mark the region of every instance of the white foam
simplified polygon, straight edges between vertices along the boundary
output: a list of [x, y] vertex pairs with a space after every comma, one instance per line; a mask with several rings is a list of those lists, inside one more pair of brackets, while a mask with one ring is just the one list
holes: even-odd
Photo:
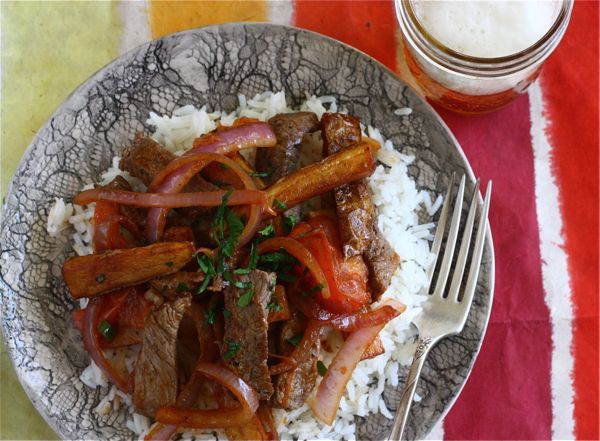
[[560, 2], [556, 0], [503, 1], [498, 0], [490, 1], [479, 0], [475, 1], [448, 1], [414, 0], [414, 10], [419, 20], [428, 33], [451, 49], [466, 55], [490, 58], [513, 54], [529, 47], [542, 38], [558, 17]]

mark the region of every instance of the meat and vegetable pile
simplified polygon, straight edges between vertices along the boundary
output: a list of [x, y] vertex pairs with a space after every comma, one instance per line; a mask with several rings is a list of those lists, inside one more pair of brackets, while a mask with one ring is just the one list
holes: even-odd
[[[87, 308], [74, 312], [74, 319], [92, 359], [114, 385], [132, 397], [136, 412], [155, 418], [156, 423], [145, 439], [167, 439], [181, 428], [223, 428], [230, 439], [273, 439], [278, 437], [271, 408], [295, 409], [308, 402], [316, 419], [332, 424], [345, 388], [359, 360], [379, 356], [384, 349], [377, 335], [386, 323], [404, 310], [404, 305], [390, 300], [374, 305], [387, 287], [400, 260], [377, 229], [377, 215], [365, 179], [373, 173], [378, 142], [361, 136], [359, 120], [346, 114], [326, 113], [320, 121], [310, 112], [278, 114], [265, 123], [243, 117], [195, 140], [193, 148], [178, 157], [151, 139], [140, 136], [123, 152], [120, 167], [146, 184], [147, 192], [134, 192], [125, 179], [118, 177], [109, 184], [81, 192], [74, 199], [74, 204], [96, 204], [92, 221], [94, 254], [71, 258], [63, 265], [63, 275], [74, 299], [90, 298]], [[324, 159], [299, 169], [300, 144], [307, 134], [321, 130]], [[344, 342], [328, 367], [319, 358], [327, 332], [340, 332]], [[113, 349], [139, 346], [138, 356], [132, 370], [108, 355]], [[300, 204], [320, 194], [323, 208], [300, 216]], [[239, 151], [256, 148], [254, 166]]]

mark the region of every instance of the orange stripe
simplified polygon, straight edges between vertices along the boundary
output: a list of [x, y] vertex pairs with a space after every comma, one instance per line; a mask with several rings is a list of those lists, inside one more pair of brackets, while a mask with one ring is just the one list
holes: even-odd
[[267, 6], [265, 1], [164, 1], [150, 0], [149, 5], [149, 11], [150, 25], [153, 38], [157, 38], [172, 33], [192, 28], [228, 22], [251, 21], [267, 21]]
[[598, 123], [599, 109], [597, 100], [599, 87], [598, 54], [598, 2], [576, 1], [569, 26], [561, 44], [547, 62], [542, 73], [541, 82], [546, 100], [546, 109], [550, 123], [549, 134], [552, 145], [557, 180], [561, 194], [561, 209], [564, 222], [565, 248], [567, 252], [575, 308], [573, 327], [575, 437], [581, 440], [598, 439], [599, 406], [598, 317], [599, 297], [598, 290], [598, 224]]

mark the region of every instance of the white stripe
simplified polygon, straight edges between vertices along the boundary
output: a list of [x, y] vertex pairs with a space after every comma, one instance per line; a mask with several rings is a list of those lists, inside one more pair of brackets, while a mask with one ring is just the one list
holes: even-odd
[[267, 2], [268, 8], [268, 20], [273, 23], [285, 25], [293, 25], [294, 11], [294, 4], [292, 0], [272, 0]]
[[561, 233], [563, 228], [560, 210], [559, 190], [555, 178], [552, 173], [553, 160], [552, 155], [552, 147], [546, 133], [548, 122], [545, 118], [542, 91], [538, 81], [529, 88], [532, 145], [534, 158], [536, 203], [540, 237], [540, 249], [542, 264], [542, 272], [545, 300], [550, 312], [553, 348], [551, 362], [551, 383], [553, 419], [552, 426], [552, 439], [574, 439], [574, 395], [572, 375], [573, 371], [573, 358], [571, 353], [573, 305], [571, 299], [570, 279], [567, 267], [567, 256], [563, 248], [564, 240]]
[[440, 441], [444, 440], [443, 418], [433, 427], [431, 431], [424, 439], [424, 440], [429, 441]]
[[144, 43], [151, 40], [151, 35], [149, 21], [149, 17], [147, 8], [148, 6], [146, 0], [138, 1], [121, 0], [118, 5], [118, 9], [122, 24], [123, 33], [121, 37], [120, 47], [119, 49], [121, 54]]

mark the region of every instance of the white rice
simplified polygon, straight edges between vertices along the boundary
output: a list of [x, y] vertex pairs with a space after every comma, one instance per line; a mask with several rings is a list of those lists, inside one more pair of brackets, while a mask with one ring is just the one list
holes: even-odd
[[[433, 203], [428, 193], [418, 190], [406, 167], [415, 159], [397, 152], [390, 140], [385, 139], [376, 127], [363, 126], [363, 132], [381, 144], [378, 156], [379, 164], [369, 181], [374, 203], [379, 211], [378, 226], [395, 251], [401, 256], [401, 263], [382, 299], [395, 298], [407, 305], [407, 310], [387, 325], [379, 334], [386, 352], [374, 358], [360, 362], [348, 384], [333, 426], [326, 426], [313, 417], [307, 405], [290, 412], [279, 410], [275, 414], [281, 439], [356, 439], [354, 417], [379, 412], [387, 418], [393, 418], [382, 397], [385, 385], [398, 386], [398, 365], [410, 363], [414, 349], [415, 331], [410, 324], [421, 311], [426, 297], [417, 295], [427, 283], [425, 269], [431, 261], [429, 245], [435, 223], [419, 224], [418, 214], [422, 209], [432, 217], [443, 202], [439, 195]], [[284, 92], [265, 92], [250, 99], [240, 94], [239, 107], [231, 113], [216, 111], [210, 112], [204, 107], [198, 109], [190, 105], [175, 110], [171, 116], [149, 115], [147, 123], [155, 128], [152, 137], [175, 154], [179, 154], [191, 147], [194, 139], [215, 129], [218, 123], [229, 126], [237, 117], [248, 117], [266, 120], [278, 113], [296, 111], [289, 107]], [[93, 215], [94, 203], [86, 207], [74, 206], [58, 198], [50, 210], [48, 218], [48, 231], [51, 236], [61, 234], [69, 225], [74, 226], [73, 247], [79, 256], [92, 253], [90, 220]], [[118, 392], [114, 386], [109, 387], [108, 382], [98, 367], [93, 362], [83, 371], [80, 378], [88, 387], [104, 387], [108, 392], [94, 410], [101, 414], [115, 409], [115, 399], [129, 405], [131, 416], [126, 426], [141, 437], [149, 430], [150, 422], [148, 418], [134, 413], [129, 399]], [[309, 94], [299, 109], [315, 112], [319, 118], [327, 111], [346, 111], [339, 109], [334, 96], [317, 97]], [[112, 167], [102, 175], [102, 183], [106, 184], [117, 175], [122, 175], [137, 189], [143, 189], [140, 182], [118, 169], [119, 158], [114, 158]], [[202, 434], [184, 432], [182, 439], [214, 439], [214, 432]], [[330, 344], [335, 348], [341, 343], [339, 335], [330, 333]], [[402, 108], [393, 112], [399, 116], [409, 116], [413, 109]], [[322, 358], [327, 366], [334, 355], [323, 351]], [[311, 139], [311, 143], [320, 143], [320, 136], [316, 133]], [[84, 309], [87, 301], [79, 304]]]

